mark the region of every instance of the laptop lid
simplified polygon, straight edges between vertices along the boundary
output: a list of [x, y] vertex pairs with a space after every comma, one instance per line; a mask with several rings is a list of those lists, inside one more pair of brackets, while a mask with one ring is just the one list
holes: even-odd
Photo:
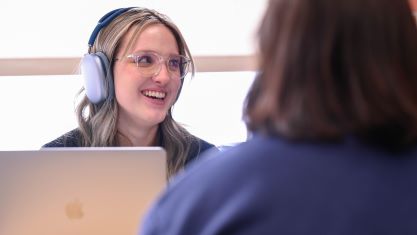
[[74, 235], [109, 234], [132, 235], [138, 232], [141, 219], [153, 201], [166, 185], [166, 153], [162, 148], [156, 147], [124, 148], [50, 148], [37, 151], [0, 151], [0, 234], [15, 235], [37, 234], [48, 235]]

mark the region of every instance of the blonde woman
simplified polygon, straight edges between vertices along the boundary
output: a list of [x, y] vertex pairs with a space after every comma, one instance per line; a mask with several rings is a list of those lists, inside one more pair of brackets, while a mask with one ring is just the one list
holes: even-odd
[[71, 131], [43, 146], [48, 147], [125, 146], [163, 146], [168, 153], [168, 175], [172, 176], [201, 153], [215, 146], [192, 135], [172, 118], [172, 107], [179, 96], [184, 78], [190, 69], [193, 76], [195, 69], [191, 54], [181, 33], [174, 23], [166, 16], [153, 10], [142, 8], [121, 8], [110, 12], [101, 19], [92, 34], [89, 43], [89, 53], [84, 57], [81, 67], [82, 73], [86, 80], [85, 91], [79, 94], [84, 95], [76, 110], [79, 125], [77, 129]]

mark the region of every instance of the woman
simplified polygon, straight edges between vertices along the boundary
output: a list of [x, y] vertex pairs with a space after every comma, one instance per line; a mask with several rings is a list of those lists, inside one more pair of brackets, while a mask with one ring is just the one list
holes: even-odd
[[[89, 43], [89, 54], [85, 56], [82, 65], [82, 72], [86, 80], [85, 86], [87, 90], [76, 111], [78, 118], [79, 127], [42, 147], [50, 147], [118, 146], [163, 146], [168, 153], [168, 175], [172, 176], [202, 152], [215, 146], [192, 135], [172, 118], [172, 107], [179, 96], [183, 81], [190, 67], [193, 76], [195, 71], [194, 64], [186, 43], [179, 30], [166, 16], [153, 10], [142, 8], [122, 8], [110, 12], [103, 17], [92, 34]], [[96, 94], [96, 90], [101, 87], [104, 89]], [[96, 65], [100, 71], [96, 73]]]
[[175, 179], [148, 215], [143, 225], [142, 234], [198, 235], [239, 234], [417, 234], [417, 93], [417, 30], [407, 1], [377, 0], [270, 0], [259, 31], [260, 67], [261, 72], [254, 82], [247, 97], [244, 115], [248, 128], [254, 135], [247, 142], [196, 163]]

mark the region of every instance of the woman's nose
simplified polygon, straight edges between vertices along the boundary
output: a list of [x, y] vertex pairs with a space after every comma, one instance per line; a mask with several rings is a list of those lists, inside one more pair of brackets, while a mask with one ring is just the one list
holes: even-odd
[[159, 70], [159, 71], [153, 78], [154, 81], [161, 84], [165, 84], [169, 82], [170, 78], [170, 74], [167, 68], [166, 64], [162, 63], [161, 62], [161, 66]]

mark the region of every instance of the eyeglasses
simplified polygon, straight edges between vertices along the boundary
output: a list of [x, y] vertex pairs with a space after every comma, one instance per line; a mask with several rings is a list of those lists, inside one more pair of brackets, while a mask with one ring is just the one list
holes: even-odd
[[161, 70], [161, 66], [164, 61], [165, 63], [171, 79], [183, 79], [188, 72], [188, 66], [191, 60], [185, 56], [179, 55], [171, 55], [165, 58], [157, 53], [151, 52], [142, 51], [126, 56], [127, 60], [131, 63], [135, 63], [138, 68], [140, 73], [144, 76], [149, 77], [153, 77], [159, 74]]

